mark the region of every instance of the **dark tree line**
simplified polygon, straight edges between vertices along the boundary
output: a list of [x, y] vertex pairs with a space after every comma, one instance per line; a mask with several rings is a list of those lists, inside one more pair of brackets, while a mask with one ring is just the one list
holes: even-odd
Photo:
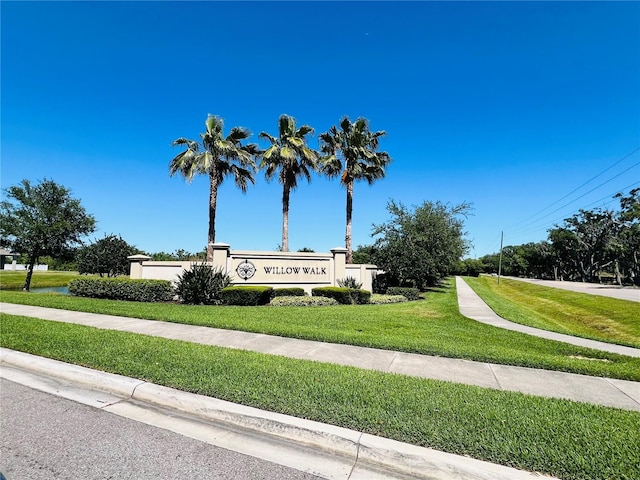
[[[615, 210], [598, 208], [591, 210], [582, 210], [550, 229], [547, 241], [504, 247], [502, 254], [502, 271], [503, 275], [572, 281], [595, 282], [611, 281], [619, 285], [626, 284], [640, 285], [640, 187], [630, 191], [628, 195], [618, 194], [613, 198], [619, 199], [619, 208]], [[484, 273], [498, 273], [499, 252], [480, 258]]]

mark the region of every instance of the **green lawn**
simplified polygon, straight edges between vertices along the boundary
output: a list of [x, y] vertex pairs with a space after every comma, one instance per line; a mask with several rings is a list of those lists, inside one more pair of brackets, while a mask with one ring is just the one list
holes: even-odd
[[[78, 272], [56, 271], [35, 271], [33, 274], [30, 287], [33, 288], [58, 287], [67, 286], [70, 280], [78, 276]], [[26, 271], [0, 271], [0, 289], [5, 290], [22, 290], [26, 277]]]
[[2, 314], [0, 344], [5, 347], [141, 379], [183, 390], [216, 397], [264, 409], [341, 426], [402, 441], [568, 479], [598, 480], [640, 478], [640, 413], [448, 383], [209, 346]]
[[464, 278], [471, 288], [499, 315], [514, 322], [551, 331], [640, 348], [640, 303], [587, 294], [584, 294], [507, 279], [501, 279], [500, 285], [494, 277], [483, 276], [478, 278]]
[[158, 320], [239, 330], [298, 338], [356, 345], [393, 350], [555, 370], [640, 381], [640, 359], [606, 353], [496, 328], [465, 318], [459, 313], [454, 282], [450, 280], [443, 289], [428, 293], [425, 300], [400, 304], [320, 307], [243, 307], [189, 306], [174, 304], [152, 304], [91, 299], [52, 294], [34, 294], [4, 291], [0, 292], [1, 301]]

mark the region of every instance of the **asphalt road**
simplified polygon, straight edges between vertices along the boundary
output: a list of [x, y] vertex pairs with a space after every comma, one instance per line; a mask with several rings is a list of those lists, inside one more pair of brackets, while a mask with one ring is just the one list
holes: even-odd
[[503, 277], [509, 279], [521, 281], [540, 285], [555, 288], [577, 292], [603, 296], [637, 302], [640, 302], [640, 288], [634, 287], [621, 287], [614, 285], [606, 285], [580, 282], [558, 281], [544, 280], [514, 277]]
[[0, 415], [0, 471], [7, 480], [97, 480], [116, 479], [120, 480], [195, 479], [254, 480], [315, 480], [319, 477], [217, 447], [158, 428], [134, 421], [91, 407], [35, 390], [3, 379], [0, 384], [0, 403], [2, 407]]

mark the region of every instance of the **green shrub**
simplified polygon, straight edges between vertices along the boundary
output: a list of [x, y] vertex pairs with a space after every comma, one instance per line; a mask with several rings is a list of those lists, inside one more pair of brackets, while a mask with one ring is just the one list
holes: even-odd
[[274, 297], [287, 296], [307, 296], [307, 294], [303, 288], [297, 287], [290, 287], [286, 288], [278, 288], [274, 289]]
[[174, 291], [170, 281], [162, 280], [137, 279], [121, 278], [77, 278], [69, 281], [69, 292], [73, 295], [85, 297], [146, 302], [162, 302], [171, 301], [174, 296]]
[[354, 303], [359, 304], [369, 304], [372, 293], [370, 291], [361, 289], [350, 289], [351, 296], [354, 300]]
[[326, 306], [338, 305], [338, 302], [332, 298], [320, 296], [279, 296], [273, 299], [272, 299], [269, 305], [272, 306]]
[[401, 295], [405, 297], [410, 301], [420, 299], [420, 292], [417, 288], [409, 287], [388, 287], [386, 293], [388, 295]]
[[264, 305], [268, 304], [273, 297], [273, 288], [269, 286], [230, 286], [221, 290], [220, 295], [223, 303], [228, 305], [251, 306]]
[[402, 295], [390, 295], [376, 294], [372, 294], [370, 300], [370, 304], [388, 304], [404, 302], [408, 301], [407, 298]]
[[371, 292], [365, 290], [340, 287], [317, 287], [312, 289], [312, 296], [321, 296], [335, 299], [339, 304], [365, 304], [369, 303]]
[[190, 270], [184, 270], [182, 274], [178, 276], [176, 284], [176, 293], [183, 303], [192, 304], [201, 304], [208, 305], [221, 303], [220, 293], [222, 289], [230, 285], [231, 281], [231, 277], [227, 274], [223, 273], [222, 269], [212, 267], [204, 262], [192, 264]]
[[335, 299], [338, 303], [343, 304], [353, 304], [354, 302], [352, 297], [350, 293], [350, 289], [342, 287], [317, 287], [312, 289], [312, 296], [319, 296], [331, 298]]
[[349, 276], [345, 278], [337, 281], [338, 285], [338, 286], [346, 288], [355, 289], [361, 289], [361, 288], [363, 284], [359, 282], [353, 277]]
[[395, 279], [387, 273], [379, 273], [373, 278], [372, 287], [373, 293], [380, 294], [385, 294], [390, 285], [392, 285]]

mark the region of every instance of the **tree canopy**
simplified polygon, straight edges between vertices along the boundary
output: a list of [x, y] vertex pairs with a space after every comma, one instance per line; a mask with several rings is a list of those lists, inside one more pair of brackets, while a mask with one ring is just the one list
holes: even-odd
[[79, 274], [97, 274], [100, 276], [114, 277], [120, 275], [129, 275], [129, 261], [127, 257], [141, 252], [134, 246], [130, 245], [119, 236], [111, 235], [105, 235], [105, 237], [79, 249], [76, 256], [77, 266]]
[[321, 165], [322, 172], [331, 177], [340, 176], [340, 180], [346, 189], [346, 219], [345, 246], [347, 250], [346, 259], [347, 263], [352, 263], [353, 259], [352, 236], [352, 219], [354, 182], [358, 180], [364, 180], [371, 184], [385, 176], [385, 169], [392, 160], [389, 154], [385, 151], [378, 151], [380, 138], [386, 135], [385, 131], [371, 132], [368, 119], [360, 117], [352, 123], [346, 115], [341, 121], [339, 130], [335, 125], [319, 136], [320, 142], [320, 149], [322, 154]]
[[313, 133], [313, 128], [307, 125], [296, 128], [295, 118], [284, 114], [279, 117], [278, 127], [278, 136], [276, 137], [266, 132], [261, 132], [258, 137], [266, 139], [270, 142], [271, 146], [261, 154], [262, 160], [259, 168], [265, 168], [265, 176], [268, 181], [278, 174], [278, 181], [283, 186], [282, 201], [282, 210], [283, 214], [281, 251], [289, 252], [288, 237], [288, 226], [290, 195], [291, 191], [296, 189], [298, 184], [298, 178], [303, 178], [311, 182], [311, 172], [317, 170], [319, 156], [318, 152], [308, 147], [306, 143], [306, 136]]
[[468, 249], [468, 244], [464, 237], [464, 218], [470, 214], [471, 206], [467, 203], [451, 206], [437, 202], [426, 202], [410, 210], [402, 204], [392, 200], [386, 205], [392, 219], [380, 225], [374, 225], [372, 236], [378, 236], [373, 246], [371, 260], [389, 276], [391, 285], [412, 286], [423, 289], [436, 284], [455, 269], [459, 261]]
[[212, 245], [215, 241], [215, 224], [218, 188], [227, 176], [233, 176], [236, 185], [242, 192], [246, 192], [249, 183], [255, 183], [254, 174], [256, 167], [254, 159], [260, 152], [256, 144], [242, 144], [251, 134], [249, 130], [243, 127], [233, 127], [226, 137], [223, 132], [223, 119], [210, 114], [205, 122], [206, 131], [200, 134], [201, 142], [187, 139], [183, 137], [174, 140], [173, 146], [186, 146], [186, 150], [172, 159], [169, 165], [169, 172], [170, 176], [180, 173], [187, 181], [191, 181], [196, 174], [208, 174], [210, 182], [209, 203], [209, 218], [207, 260], [211, 261], [213, 257], [213, 249]]
[[7, 199], [0, 202], [0, 237], [5, 246], [10, 246], [16, 253], [24, 253], [28, 255], [28, 269], [23, 289], [29, 291], [34, 266], [39, 257], [45, 255], [60, 256], [76, 245], [80, 244], [83, 237], [95, 231], [95, 218], [86, 212], [79, 199], [72, 198], [70, 190], [50, 180], [45, 179], [34, 185], [26, 179], [19, 184], [5, 189]]

